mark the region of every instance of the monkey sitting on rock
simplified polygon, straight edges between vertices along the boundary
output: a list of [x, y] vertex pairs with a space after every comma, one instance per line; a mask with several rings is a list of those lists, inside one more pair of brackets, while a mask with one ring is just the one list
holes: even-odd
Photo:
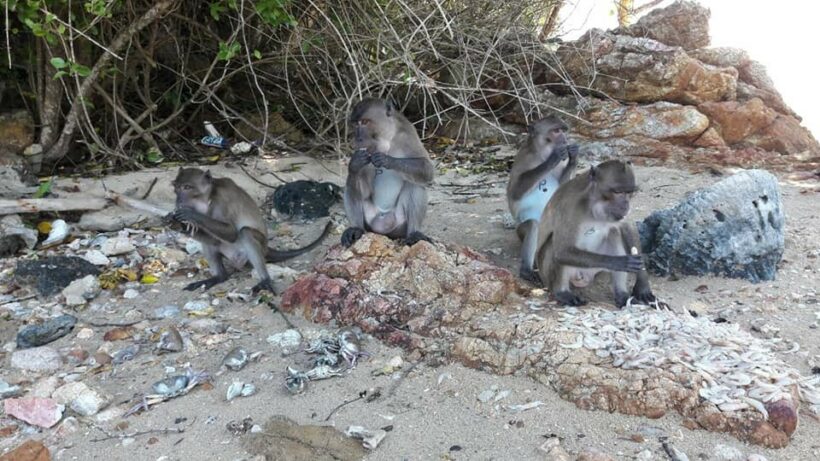
[[538, 239], [538, 224], [545, 207], [558, 188], [572, 177], [577, 167], [578, 145], [568, 143], [567, 131], [569, 127], [557, 117], [551, 116], [535, 122], [528, 126], [528, 137], [517, 153], [510, 174], [507, 190], [508, 207], [517, 225], [516, 231], [522, 243], [520, 270], [519, 274], [522, 279], [532, 282], [538, 282], [539, 278], [534, 269], [534, 263]]
[[[574, 292], [573, 287], [581, 288], [589, 285], [597, 273], [604, 271], [610, 272], [615, 303], [618, 307], [624, 307], [630, 297], [643, 304], [655, 302], [641, 253], [639, 236], [635, 224], [624, 220], [629, 211], [630, 201], [637, 189], [635, 178], [630, 161], [610, 160], [593, 167], [560, 186], [543, 211], [538, 232], [538, 267], [541, 280], [556, 300], [565, 305], [578, 306], [586, 303]], [[629, 273], [636, 273], [636, 281], [630, 293], [627, 285]]]
[[229, 276], [224, 264], [225, 260], [238, 270], [251, 263], [260, 281], [253, 287], [254, 294], [264, 288], [275, 293], [265, 262], [278, 262], [295, 257], [318, 246], [331, 230], [331, 221], [327, 224], [321, 236], [303, 248], [281, 251], [267, 247], [267, 228], [262, 212], [249, 194], [229, 178], [213, 178], [210, 172], [195, 168], [180, 168], [173, 184], [176, 197], [176, 209], [165, 219], [185, 226], [191, 233], [192, 237], [201, 243], [204, 255], [207, 260], [212, 277], [186, 285], [185, 290], [191, 291], [201, 287], [208, 289], [227, 280]]
[[433, 182], [434, 168], [428, 154], [413, 126], [390, 102], [382, 99], [368, 98], [356, 103], [351, 112], [350, 120], [354, 131], [353, 142], [354, 152], [350, 160], [344, 195], [344, 205], [350, 225], [343, 233], [341, 241], [344, 246], [350, 246], [367, 231], [402, 240], [410, 246], [421, 240], [430, 240], [421, 230], [421, 226], [426, 214], [427, 204], [427, 187]]

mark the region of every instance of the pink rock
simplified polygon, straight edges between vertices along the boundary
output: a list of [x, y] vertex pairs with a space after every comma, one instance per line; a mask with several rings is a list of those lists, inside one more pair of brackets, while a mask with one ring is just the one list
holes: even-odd
[[48, 398], [34, 398], [12, 398], [4, 400], [4, 405], [5, 413], [33, 425], [46, 428], [50, 428], [59, 422], [65, 409], [64, 405], [58, 404], [55, 400]]

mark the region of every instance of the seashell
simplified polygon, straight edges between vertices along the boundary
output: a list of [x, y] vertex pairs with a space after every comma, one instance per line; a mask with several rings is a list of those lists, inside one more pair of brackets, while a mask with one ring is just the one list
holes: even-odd
[[156, 382], [152, 386], [153, 391], [158, 394], [166, 396], [173, 395], [181, 391], [187, 387], [189, 383], [189, 378], [185, 375], [174, 375], [176, 376], [171, 376]]
[[238, 381], [234, 381], [227, 389], [226, 398], [228, 402], [239, 396], [242, 392], [245, 383]]
[[249, 359], [249, 354], [245, 348], [241, 347], [236, 347], [230, 351], [228, 353], [223, 359], [222, 364], [231, 370], [236, 371], [240, 370], [248, 363]]

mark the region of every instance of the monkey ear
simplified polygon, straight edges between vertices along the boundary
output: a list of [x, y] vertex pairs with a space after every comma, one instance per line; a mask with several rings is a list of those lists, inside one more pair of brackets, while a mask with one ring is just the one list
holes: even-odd
[[386, 99], [385, 103], [386, 109], [386, 114], [389, 118], [390, 117], [392, 116], [395, 109], [394, 102], [390, 99]]
[[533, 136], [535, 131], [534, 124], [530, 123], [532, 124], [527, 125], [527, 131], [528, 135]]
[[594, 182], [596, 178], [597, 172], [595, 166], [590, 166], [589, 172], [588, 175], [590, 182]]
[[208, 183], [212, 182], [212, 176], [210, 170], [206, 170], [204, 174], [204, 178]]

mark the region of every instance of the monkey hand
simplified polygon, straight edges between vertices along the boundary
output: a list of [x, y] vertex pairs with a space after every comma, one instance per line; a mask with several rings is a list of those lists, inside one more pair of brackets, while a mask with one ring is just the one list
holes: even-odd
[[625, 256], [618, 257], [619, 262], [618, 267], [615, 271], [632, 272], [640, 272], [644, 270], [644, 266], [643, 259], [641, 255], [631, 255]]
[[392, 169], [394, 168], [395, 160], [394, 158], [383, 153], [376, 152], [371, 155], [371, 161], [376, 168]]
[[567, 155], [570, 160], [571, 161], [575, 161], [577, 158], [579, 151], [579, 146], [576, 144], [565, 145], [565, 147]]
[[371, 156], [366, 149], [357, 149], [351, 157], [349, 165], [349, 170], [354, 173], [359, 171], [371, 162]]
[[193, 209], [189, 207], [181, 207], [174, 210], [173, 215], [173, 219], [178, 222], [182, 224], [194, 224], [198, 222], [198, 213]]

